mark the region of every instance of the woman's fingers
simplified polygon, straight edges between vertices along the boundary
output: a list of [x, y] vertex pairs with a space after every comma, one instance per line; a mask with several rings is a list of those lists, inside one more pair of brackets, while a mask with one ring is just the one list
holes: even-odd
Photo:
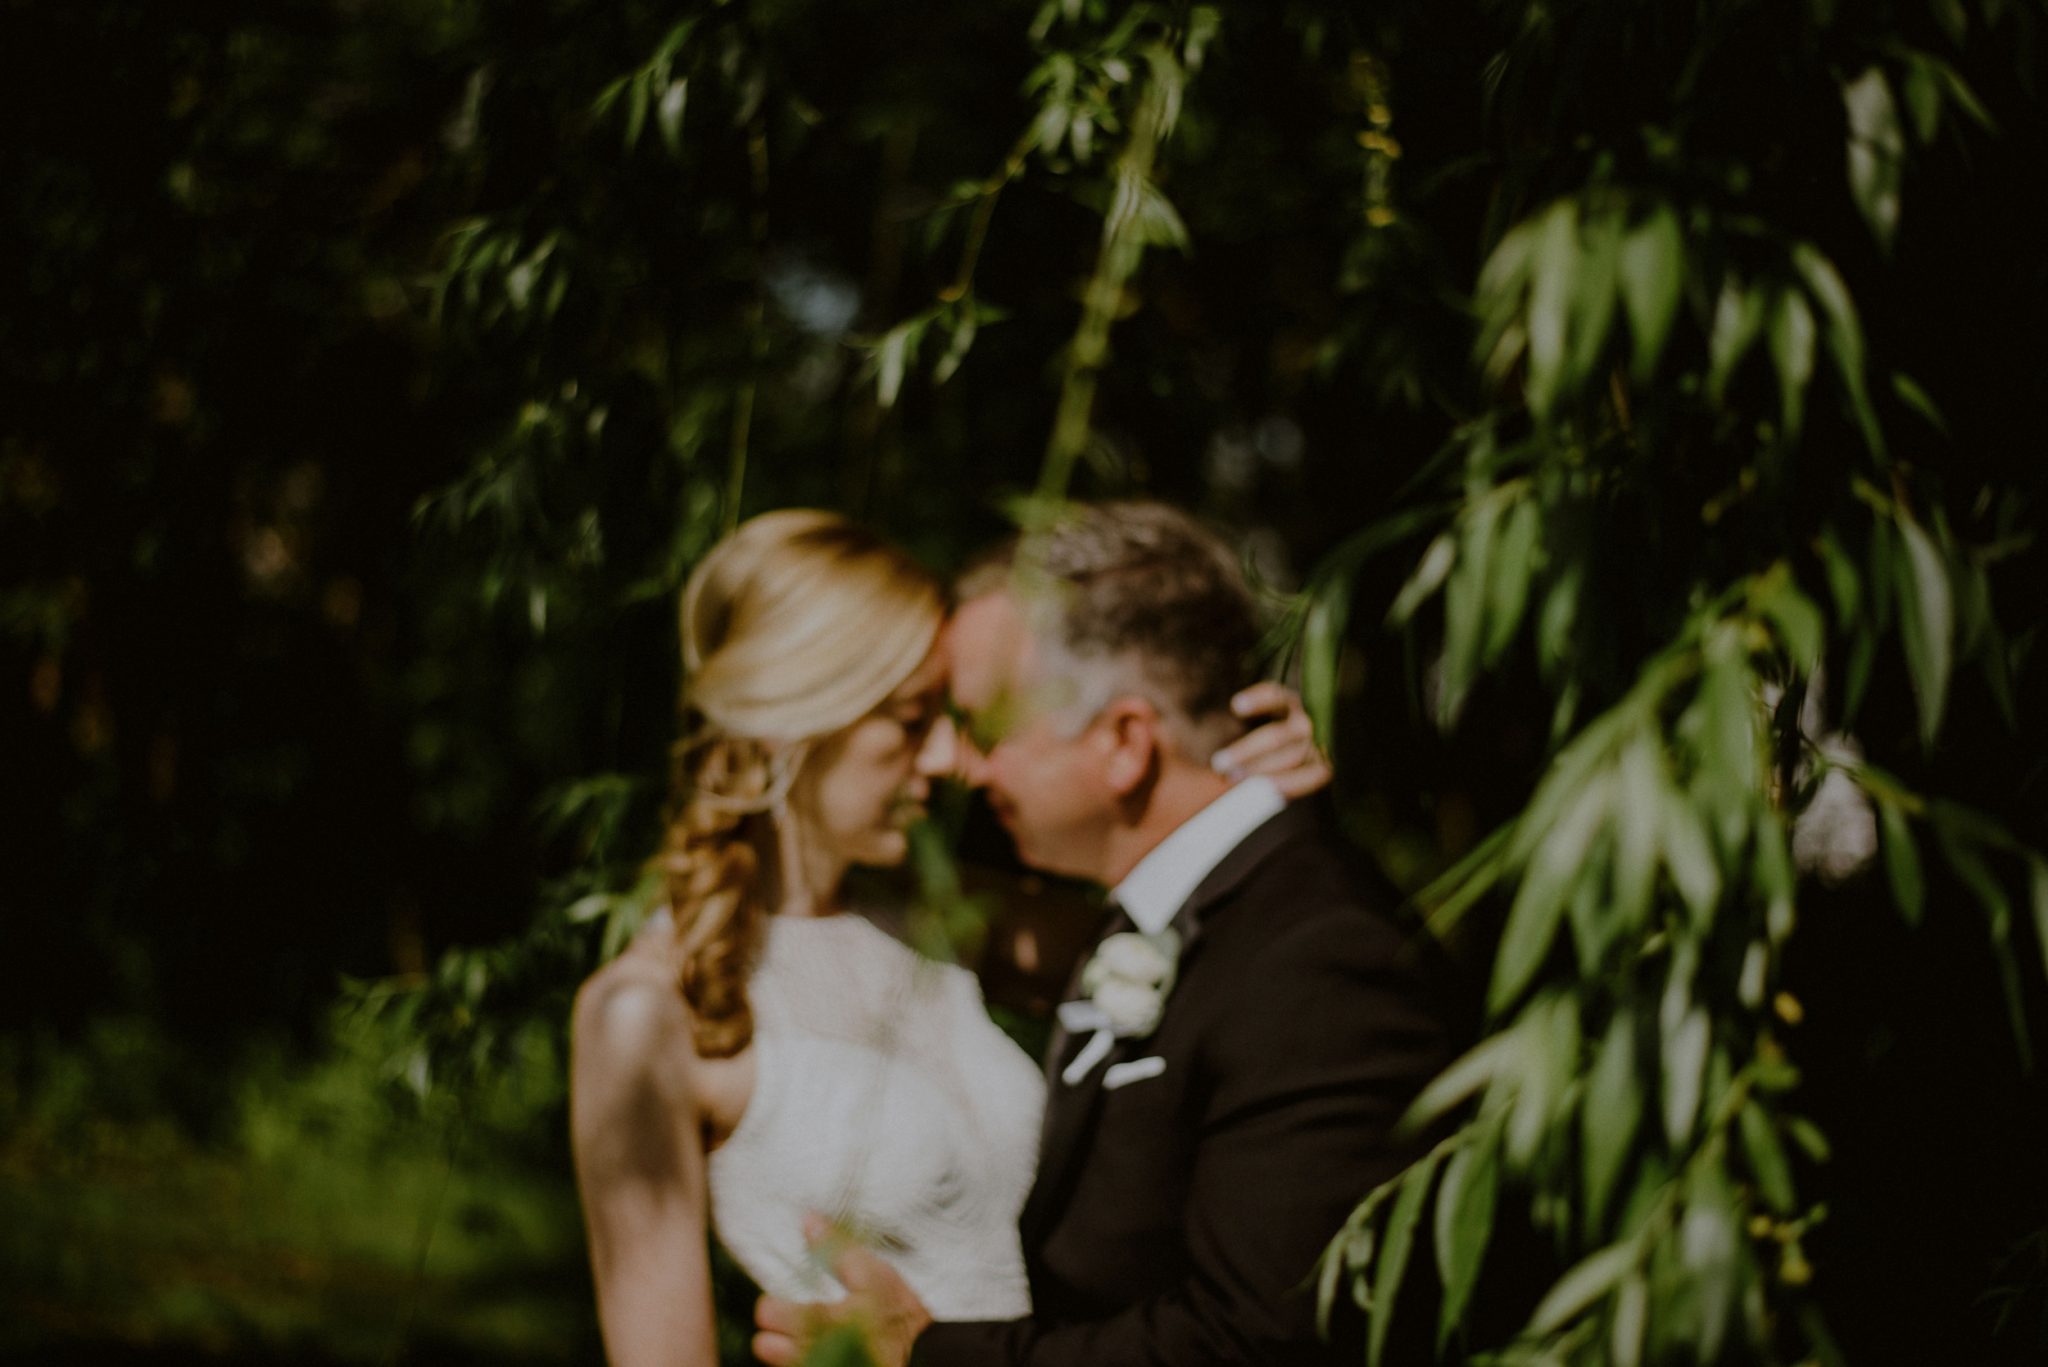
[[758, 1328], [768, 1333], [793, 1338], [800, 1337], [805, 1327], [808, 1307], [776, 1297], [764, 1295], [756, 1302], [755, 1321]]
[[1277, 716], [1299, 710], [1299, 696], [1292, 690], [1274, 681], [1260, 681], [1241, 690], [1231, 699], [1231, 708], [1234, 714], [1247, 719], [1257, 716]]
[[755, 1358], [769, 1367], [793, 1367], [800, 1359], [799, 1346], [795, 1340], [783, 1335], [764, 1332], [755, 1334], [750, 1344]]
[[1215, 755], [1212, 762], [1216, 770], [1235, 780], [1257, 775], [1267, 777], [1289, 799], [1317, 791], [1331, 781], [1334, 772], [1314, 744], [1313, 726], [1296, 692], [1277, 683], [1263, 680], [1240, 691], [1232, 700], [1232, 711], [1241, 717], [1273, 717]]

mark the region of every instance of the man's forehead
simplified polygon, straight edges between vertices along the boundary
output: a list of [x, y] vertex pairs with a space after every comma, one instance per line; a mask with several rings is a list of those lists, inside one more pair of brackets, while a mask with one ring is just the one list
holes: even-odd
[[948, 629], [954, 695], [968, 701], [982, 701], [1016, 680], [1031, 640], [1023, 617], [1010, 593], [998, 590], [969, 599], [958, 606]]

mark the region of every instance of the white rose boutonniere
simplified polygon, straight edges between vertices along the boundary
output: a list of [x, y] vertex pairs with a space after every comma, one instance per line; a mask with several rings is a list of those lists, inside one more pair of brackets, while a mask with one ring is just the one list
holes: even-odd
[[1135, 931], [1118, 933], [1104, 940], [1082, 972], [1081, 987], [1104, 1013], [1118, 1038], [1148, 1035], [1155, 1028], [1176, 974], [1180, 937], [1171, 928], [1151, 937]]
[[1153, 935], [1125, 931], [1105, 938], [1084, 968], [1079, 982], [1087, 997], [1063, 1004], [1058, 1013], [1063, 1026], [1075, 1034], [1093, 1030], [1093, 1036], [1063, 1071], [1062, 1079], [1071, 1085], [1081, 1080], [1109, 1051], [1115, 1040], [1144, 1037], [1156, 1029], [1177, 973], [1181, 938], [1170, 928]]

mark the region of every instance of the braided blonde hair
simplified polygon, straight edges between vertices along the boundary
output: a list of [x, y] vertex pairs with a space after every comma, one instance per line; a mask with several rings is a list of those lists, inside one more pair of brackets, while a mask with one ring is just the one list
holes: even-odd
[[765, 875], [777, 854], [776, 825], [789, 819], [785, 799], [814, 744], [859, 720], [890, 696], [922, 664], [936, 637], [946, 607], [940, 584], [908, 557], [835, 513], [786, 509], [753, 518], [715, 546], [692, 574], [681, 599], [684, 737], [676, 746], [670, 815], [656, 864], [666, 881], [679, 952], [679, 988], [691, 1011], [696, 1048], [703, 1057], [730, 1057], [750, 1043], [754, 1023], [745, 987], [765, 932]]

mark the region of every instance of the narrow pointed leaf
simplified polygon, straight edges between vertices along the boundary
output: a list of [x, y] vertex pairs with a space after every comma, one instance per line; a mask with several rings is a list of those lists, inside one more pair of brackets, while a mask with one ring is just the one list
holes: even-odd
[[1861, 327], [1851, 294], [1832, 262], [1809, 243], [1801, 243], [1793, 250], [1793, 262], [1820, 312], [1824, 325], [1823, 338], [1859, 422], [1866, 444], [1872, 452], [1882, 457], [1886, 448], [1868, 394], [1865, 370], [1865, 345]]
[[1794, 289], [1786, 289], [1778, 295], [1770, 328], [1769, 344], [1781, 391], [1781, 417], [1786, 439], [1796, 439], [1803, 422], [1805, 392], [1813, 374], [1817, 329], [1813, 314], [1803, 294]]
[[1640, 1261], [1636, 1244], [1631, 1240], [1604, 1248], [1587, 1257], [1563, 1275], [1539, 1304], [1525, 1331], [1528, 1336], [1539, 1338], [1553, 1333], [1589, 1308], [1612, 1289]]
[[1684, 274], [1683, 238], [1677, 215], [1669, 206], [1661, 204], [1630, 232], [1621, 247], [1618, 265], [1622, 299], [1629, 318], [1633, 344], [1632, 374], [1639, 384], [1648, 380], [1655, 370], [1679, 304]]
[[1438, 1158], [1433, 1155], [1413, 1168], [1404, 1179], [1387, 1221], [1373, 1278], [1374, 1304], [1368, 1328], [1368, 1364], [1377, 1367], [1382, 1360], [1421, 1210], [1435, 1173]]
[[2030, 863], [2030, 897], [2037, 947], [2042, 956], [2044, 970], [2048, 970], [2048, 861], [2037, 859]]
[[1924, 880], [1921, 861], [1906, 815], [1894, 802], [1882, 802], [1878, 804], [1882, 832], [1881, 847], [1888, 880], [1894, 899], [1907, 922], [1916, 925], [1921, 921], [1924, 907]]
[[1562, 819], [1547, 833], [1530, 863], [1510, 912], [1497, 955], [1488, 1000], [1490, 1010], [1500, 1011], [1522, 993], [1551, 948], [1566, 901], [1576, 881], [1592, 841], [1608, 813], [1613, 786], [1611, 778], [1604, 778], [1585, 787]]
[[1581, 1114], [1581, 1143], [1586, 1227], [1601, 1228], [1602, 1217], [1624, 1165], [1641, 1116], [1642, 1098], [1635, 1070], [1635, 1017], [1625, 1009], [1616, 1012], [1598, 1049]]
[[1487, 609], [1487, 628], [1482, 660], [1489, 667], [1495, 665], [1513, 639], [1523, 618], [1534, 574], [1541, 515], [1534, 501], [1524, 498], [1513, 505], [1490, 559], [1490, 579]]
[[1902, 513], [1897, 524], [1907, 555], [1896, 562], [1902, 638], [1919, 711], [1922, 741], [1931, 744], [1941, 724], [1952, 664], [1955, 632], [1953, 593], [1943, 556], [1931, 537], [1917, 523]]
[[1302, 649], [1302, 698], [1313, 725], [1317, 742], [1329, 753], [1334, 742], [1334, 728], [1344, 632], [1348, 620], [1352, 587], [1351, 574], [1340, 569], [1321, 584], [1314, 594], [1303, 626]]
[[1438, 1336], [1439, 1353], [1463, 1319], [1492, 1233], [1499, 1172], [1496, 1132], [1489, 1128], [1479, 1131], [1448, 1160], [1435, 1207], [1435, 1252], [1443, 1288]]
[[1682, 1149], [1690, 1138], [1697, 1118], [1705, 1080], [1705, 1065], [1711, 1039], [1710, 1019], [1704, 1009], [1696, 1007], [1685, 1015], [1676, 1030], [1667, 1035], [1664, 1044], [1664, 1117], [1667, 1136], [1674, 1147]]
[[1743, 1106], [1738, 1118], [1744, 1153], [1758, 1189], [1770, 1205], [1781, 1214], [1791, 1215], [1797, 1203], [1789, 1165], [1769, 1114], [1756, 1101], [1751, 1100]]
[[1747, 285], [1731, 275], [1724, 283], [1716, 307], [1709, 344], [1710, 366], [1708, 384], [1710, 396], [1719, 402], [1736, 367], [1757, 340], [1765, 320], [1769, 299], [1764, 289]]
[[1899, 221], [1904, 145], [1896, 103], [1882, 69], [1873, 65], [1842, 89], [1848, 124], [1847, 159], [1852, 197], [1882, 249], [1890, 250]]

